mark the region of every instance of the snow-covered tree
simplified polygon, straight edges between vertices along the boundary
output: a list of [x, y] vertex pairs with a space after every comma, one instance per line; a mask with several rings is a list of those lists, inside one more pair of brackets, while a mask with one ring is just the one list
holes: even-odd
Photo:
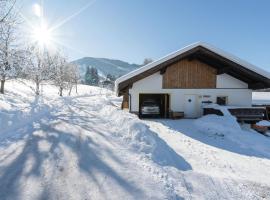
[[12, 10], [13, 12], [16, 2], [16, 0], [0, 0], [0, 23], [2, 23], [6, 22], [8, 18], [9, 18], [11, 14], [12, 16]]
[[63, 56], [59, 53], [56, 53], [52, 58], [52, 73], [51, 80], [53, 81], [54, 85], [58, 87], [59, 89], [59, 95], [62, 96], [63, 96], [63, 90], [68, 88], [70, 79], [69, 75], [70, 76], [68, 67], [68, 63], [65, 57]]
[[22, 51], [20, 49], [19, 51], [18, 40], [18, 20], [15, 14], [16, 13], [11, 13], [11, 11], [9, 11], [9, 15], [5, 15], [4, 18], [2, 16], [2, 20], [0, 23], [0, 80], [1, 82], [0, 93], [4, 93], [4, 88], [5, 82], [7, 79], [16, 77], [19, 71], [21, 63], [20, 63], [23, 59]]
[[76, 92], [77, 94], [77, 85], [80, 79], [80, 75], [79, 70], [77, 65], [73, 63], [69, 63], [67, 67], [68, 73], [68, 80], [69, 78], [68, 82], [69, 94], [70, 96], [73, 87], [75, 86]]
[[52, 73], [53, 60], [50, 55], [48, 51], [44, 50], [40, 50], [40, 48], [35, 46], [30, 46], [26, 52], [26, 59], [27, 63], [23, 70], [23, 72], [28, 79], [33, 81], [35, 84], [35, 88], [34, 90], [36, 95], [40, 95], [40, 87], [41, 83], [45, 80], [50, 80]]
[[102, 87], [110, 90], [114, 90], [114, 83], [116, 79], [114, 75], [109, 74], [105, 77], [107, 78], [103, 81], [102, 82]]
[[106, 80], [114, 82], [116, 79], [117, 78], [113, 75], [109, 74], [106, 76]]
[[79, 71], [77, 65], [76, 65], [72, 63], [68, 63], [67, 58], [64, 56], [59, 52], [52, 57], [52, 63], [53, 69], [52, 67], [52, 72], [51, 81], [52, 79], [54, 85], [58, 87], [60, 96], [63, 96], [63, 91], [67, 89], [69, 90], [69, 94], [70, 96], [73, 87], [76, 86], [76, 93], [77, 91], [77, 84], [80, 78]]

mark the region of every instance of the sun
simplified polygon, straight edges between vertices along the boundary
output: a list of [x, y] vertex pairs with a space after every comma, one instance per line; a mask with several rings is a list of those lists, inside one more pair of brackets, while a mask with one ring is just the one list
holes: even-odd
[[35, 27], [33, 31], [33, 38], [34, 42], [36, 42], [42, 47], [49, 46], [51, 44], [53, 37], [52, 38], [52, 33], [49, 28], [45, 25], [40, 25], [42, 26]]

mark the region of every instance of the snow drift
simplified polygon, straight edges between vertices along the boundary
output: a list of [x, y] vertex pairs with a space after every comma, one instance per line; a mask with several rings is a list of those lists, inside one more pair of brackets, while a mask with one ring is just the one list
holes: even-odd
[[147, 157], [152, 160], [156, 163], [162, 166], [171, 166], [181, 170], [190, 170], [191, 166], [167, 144], [164, 140], [160, 139], [158, 135], [150, 130], [149, 126], [145, 124], [135, 115], [131, 115], [131, 114], [111, 106], [106, 106], [100, 111], [103, 116], [108, 116], [108, 120], [110, 120], [112, 124], [112, 129], [115, 135], [122, 138], [125, 142], [128, 148], [132, 149], [136, 152], [141, 152]]
[[230, 115], [221, 116], [215, 115], [206, 115], [196, 120], [195, 123], [196, 125], [200, 130], [209, 134], [214, 134], [223, 136], [232, 133], [239, 131], [241, 131], [241, 127], [240, 126], [237, 122], [235, 117]]
[[196, 119], [194, 123], [198, 130], [208, 135], [217, 136], [223, 137], [230, 141], [232, 146], [229, 148], [234, 148], [233, 144], [237, 145], [245, 150], [246, 154], [250, 154], [251, 155], [255, 154], [260, 157], [269, 157], [269, 150], [270, 140], [264, 136], [246, 126], [240, 126], [236, 120], [235, 116], [229, 115], [222, 116], [214, 115], [206, 115], [197, 120]]

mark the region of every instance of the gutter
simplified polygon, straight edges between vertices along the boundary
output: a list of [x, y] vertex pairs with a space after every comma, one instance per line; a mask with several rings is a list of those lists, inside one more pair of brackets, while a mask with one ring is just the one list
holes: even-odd
[[131, 95], [132, 94], [128, 93], [129, 99], [129, 112], [131, 112]]

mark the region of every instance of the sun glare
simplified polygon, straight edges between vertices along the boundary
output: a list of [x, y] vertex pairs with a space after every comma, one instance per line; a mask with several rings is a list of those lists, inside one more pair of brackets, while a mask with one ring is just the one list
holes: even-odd
[[40, 46], [44, 47], [45, 46], [49, 46], [51, 44], [52, 40], [52, 35], [50, 29], [48, 29], [48, 27], [44, 25], [43, 25], [39, 27], [36, 27], [33, 31], [33, 38], [34, 42], [37, 42]]
[[44, 11], [43, 4], [35, 3], [32, 6], [32, 14], [31, 18], [29, 18], [25, 15], [20, 12], [21, 17], [25, 20], [28, 26], [26, 29], [27, 34], [29, 34], [29, 41], [34, 44], [37, 44], [39, 49], [43, 51], [45, 47], [48, 50], [55, 50], [57, 46], [66, 47], [74, 50], [76, 50], [71, 47], [65, 42], [61, 42], [61, 40], [63, 36], [59, 37], [59, 31], [60, 27], [61, 27], [80, 14], [97, 1], [95, 0], [90, 0], [90, 2], [86, 4], [86, 5], [82, 7], [76, 12], [66, 17], [61, 21], [57, 23], [53, 24], [54, 23], [50, 23], [50, 27], [44, 22], [46, 22], [46, 18], [44, 14]]
[[33, 42], [38, 44], [40, 46], [38, 47], [46, 48], [44, 47], [48, 48], [52, 43], [52, 29], [51, 29], [46, 25], [45, 20], [43, 13], [43, 8], [37, 3], [33, 5], [33, 13], [37, 18], [38, 21], [37, 25], [32, 26], [32, 34], [31, 32]]

